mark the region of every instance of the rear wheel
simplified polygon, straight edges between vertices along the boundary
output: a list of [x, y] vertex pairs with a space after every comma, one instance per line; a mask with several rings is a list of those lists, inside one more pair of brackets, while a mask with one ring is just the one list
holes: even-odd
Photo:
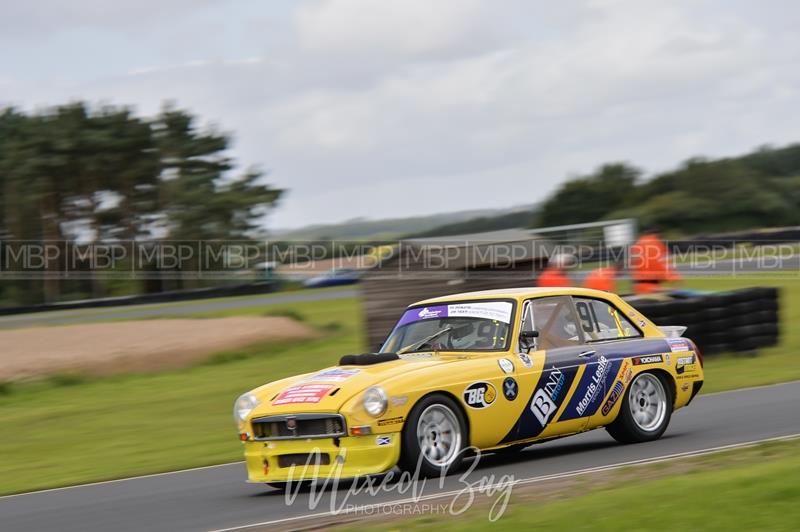
[[673, 403], [671, 389], [662, 376], [654, 373], [640, 373], [631, 383], [624, 398], [618, 416], [606, 429], [613, 438], [622, 443], [634, 443], [652, 441], [660, 438], [668, 426], [673, 408]]
[[464, 449], [467, 445], [466, 419], [457, 404], [450, 397], [440, 394], [432, 394], [417, 403], [408, 417], [402, 433], [402, 451], [399, 465], [403, 470], [413, 472], [419, 468], [420, 474], [426, 477], [438, 476], [459, 469], [464, 457]]

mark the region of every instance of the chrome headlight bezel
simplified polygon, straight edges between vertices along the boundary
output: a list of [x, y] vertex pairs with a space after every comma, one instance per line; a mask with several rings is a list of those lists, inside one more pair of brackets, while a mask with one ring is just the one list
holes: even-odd
[[371, 416], [376, 418], [382, 416], [386, 411], [388, 407], [388, 395], [382, 387], [378, 386], [372, 386], [365, 391], [362, 397], [362, 404], [366, 412]]
[[250, 414], [260, 403], [260, 400], [253, 394], [249, 392], [243, 394], [236, 399], [233, 409], [233, 415], [236, 423], [240, 425], [244, 423]]

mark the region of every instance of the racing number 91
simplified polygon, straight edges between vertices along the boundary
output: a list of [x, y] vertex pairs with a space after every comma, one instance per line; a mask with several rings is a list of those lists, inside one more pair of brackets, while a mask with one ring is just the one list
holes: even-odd
[[581, 301], [576, 303], [576, 309], [581, 322], [582, 327], [585, 332], [600, 332], [600, 326], [599, 321], [596, 315], [594, 307], [587, 302]]

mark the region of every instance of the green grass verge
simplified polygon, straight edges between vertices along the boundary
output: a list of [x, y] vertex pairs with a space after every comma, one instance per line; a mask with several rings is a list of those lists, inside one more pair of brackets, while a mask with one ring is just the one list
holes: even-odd
[[[293, 315], [325, 332], [324, 338], [305, 342], [262, 345], [219, 354], [203, 364], [175, 372], [91, 379], [78, 375], [58, 375], [38, 383], [18, 385], [0, 382], [0, 430], [6, 437], [0, 439], [0, 494], [239, 460], [241, 456], [230, 411], [233, 401], [240, 393], [265, 382], [334, 364], [341, 355], [363, 351], [363, 326], [359, 299], [336, 300], [272, 305], [216, 311], [186, 316], [215, 317], [234, 315]], [[792, 326], [800, 317], [800, 279], [703, 279], [687, 280], [688, 287], [715, 290], [724, 290], [756, 285], [779, 285], [782, 289], [782, 345], [762, 351], [756, 358], [725, 356], [707, 357], [704, 393], [799, 379], [800, 328]]]
[[328, 332], [324, 338], [300, 343], [258, 346], [221, 354], [205, 363], [179, 371], [157, 374], [121, 376], [77, 382], [56, 379], [38, 383], [6, 385], [6, 393], [0, 396], [0, 431], [5, 435], [0, 441], [0, 493], [4, 494], [182, 468], [241, 460], [241, 451], [232, 417], [232, 403], [240, 393], [269, 381], [335, 364], [341, 354], [361, 352], [361, 314], [357, 299], [336, 300], [279, 305], [247, 310], [264, 314], [297, 313], [308, 323]]
[[480, 531], [493, 529], [512, 530], [733, 530], [797, 530], [800, 516], [800, 441], [796, 439], [679, 461], [633, 468], [599, 476], [588, 476], [557, 496], [556, 503], [545, 486], [515, 487], [506, 512], [495, 522], [488, 522], [488, 505], [476, 506], [457, 516], [443, 515], [428, 516], [402, 521], [402, 527], [387, 523], [373, 527], [360, 524], [352, 530], [396, 530], [413, 528], [436, 530]]

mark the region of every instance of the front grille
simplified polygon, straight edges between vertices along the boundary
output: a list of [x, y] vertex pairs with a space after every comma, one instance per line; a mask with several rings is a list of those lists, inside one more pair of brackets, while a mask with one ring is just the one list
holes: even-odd
[[291, 415], [273, 416], [258, 418], [251, 421], [255, 440], [299, 439], [340, 437], [346, 434], [344, 418], [338, 414], [297, 414]]
[[278, 455], [278, 463], [279, 467], [284, 468], [293, 466], [301, 466], [330, 465], [330, 455], [326, 453], [296, 453], [292, 454]]

